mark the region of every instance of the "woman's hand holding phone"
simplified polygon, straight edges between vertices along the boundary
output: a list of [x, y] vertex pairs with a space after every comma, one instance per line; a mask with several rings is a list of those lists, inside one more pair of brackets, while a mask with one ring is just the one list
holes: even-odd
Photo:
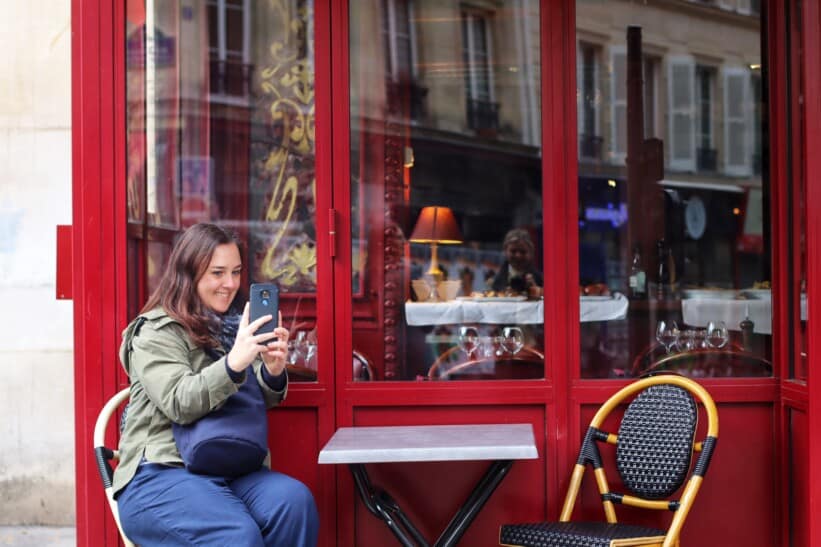
[[[228, 367], [237, 372], [241, 372], [249, 367], [259, 353], [270, 353], [270, 347], [279, 329], [275, 329], [273, 333], [269, 332], [257, 334], [257, 330], [264, 324], [274, 319], [271, 315], [264, 315], [249, 323], [249, 305], [246, 303], [240, 322], [234, 345], [228, 355]], [[287, 330], [283, 329], [286, 336], [286, 350], [287, 348]]]
[[[272, 283], [253, 283], [250, 288], [250, 312], [251, 326], [256, 325], [255, 331], [263, 347], [258, 349], [269, 373], [276, 376], [282, 373], [285, 367], [287, 355], [287, 344], [289, 337], [289, 331], [282, 326], [282, 318], [279, 309], [279, 290], [277, 285]], [[271, 320], [276, 317], [277, 323]]]

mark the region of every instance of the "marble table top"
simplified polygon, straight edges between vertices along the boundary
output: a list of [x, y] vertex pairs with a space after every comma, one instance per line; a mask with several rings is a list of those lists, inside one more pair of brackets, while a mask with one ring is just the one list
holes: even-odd
[[480, 425], [435, 425], [413, 426], [347, 427], [338, 429], [318, 455], [318, 464], [353, 464], [391, 462], [534, 459], [539, 458], [531, 424], [484, 424]]

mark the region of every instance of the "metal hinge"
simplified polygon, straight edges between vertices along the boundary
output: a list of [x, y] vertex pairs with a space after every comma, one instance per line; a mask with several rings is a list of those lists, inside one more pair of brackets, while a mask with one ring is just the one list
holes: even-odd
[[333, 258], [336, 256], [336, 215], [334, 209], [329, 209], [328, 223], [329, 227], [329, 249], [330, 257]]

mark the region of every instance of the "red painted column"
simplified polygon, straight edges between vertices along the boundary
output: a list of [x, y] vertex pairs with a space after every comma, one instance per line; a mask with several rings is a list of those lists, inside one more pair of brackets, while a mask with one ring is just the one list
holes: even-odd
[[77, 543], [84, 546], [116, 545], [117, 532], [107, 504], [93, 458], [92, 433], [95, 420], [106, 399], [118, 390], [119, 367], [116, 353], [126, 302], [125, 254], [124, 139], [124, 75], [123, 2], [110, 2], [73, 0], [72, 5], [72, 152], [73, 204], [72, 246], [74, 319], [75, 452]]
[[804, 150], [806, 181], [806, 231], [808, 322], [808, 372], [807, 376], [809, 460], [807, 483], [809, 495], [809, 545], [821, 545], [821, 519], [814, 518], [821, 514], [821, 471], [812, 463], [821, 460], [821, 400], [821, 372], [816, 363], [821, 363], [821, 332], [817, 327], [821, 322], [821, 220], [821, 186], [818, 182], [821, 177], [821, 158], [817, 152], [821, 146], [821, 38], [821, 12], [817, 2], [801, 2], [803, 25], [804, 83], [805, 119]]

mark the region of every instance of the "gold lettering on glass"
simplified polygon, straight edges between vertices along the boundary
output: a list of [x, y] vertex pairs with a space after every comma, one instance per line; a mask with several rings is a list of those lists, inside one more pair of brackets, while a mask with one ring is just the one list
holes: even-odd
[[275, 279], [283, 289], [293, 292], [312, 292], [316, 290], [316, 240], [315, 219], [316, 205], [314, 71], [307, 35], [307, 21], [312, 15], [304, 8], [298, 9], [292, 18], [281, 2], [272, 2], [273, 11], [283, 17], [282, 29], [268, 49], [269, 65], [262, 68], [259, 72], [261, 97], [256, 109], [252, 139], [253, 181], [264, 195], [263, 206], [258, 213], [264, 225], [260, 229], [256, 257], [258, 278]]

